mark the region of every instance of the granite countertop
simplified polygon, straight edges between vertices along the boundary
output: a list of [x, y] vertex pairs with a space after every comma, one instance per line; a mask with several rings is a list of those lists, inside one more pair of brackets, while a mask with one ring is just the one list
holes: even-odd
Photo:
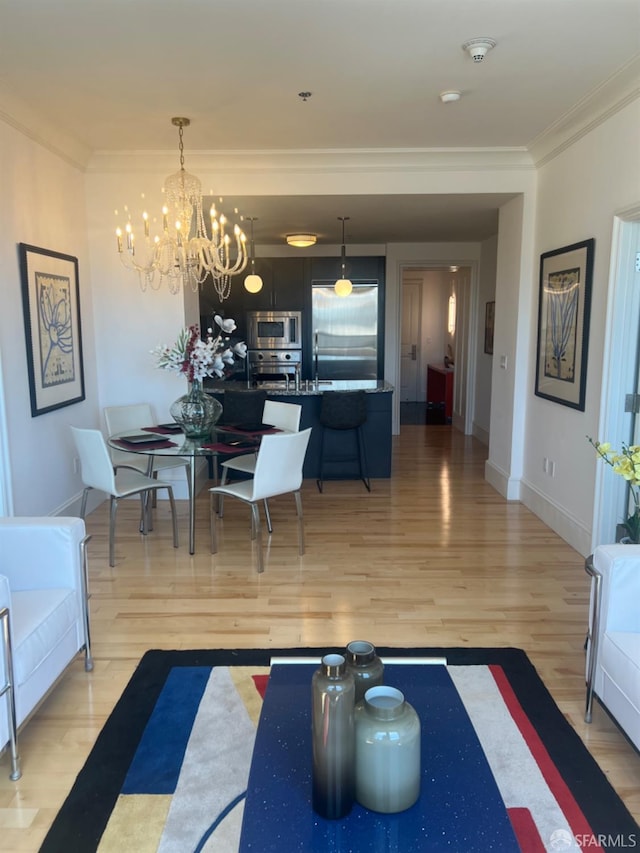
[[311, 380], [301, 380], [300, 389], [296, 391], [294, 382], [290, 380], [288, 388], [284, 380], [259, 383], [256, 387], [247, 388], [246, 382], [231, 382], [204, 380], [204, 390], [213, 393], [224, 393], [226, 389], [236, 391], [265, 390], [271, 396], [316, 396], [321, 394], [325, 391], [350, 391], [363, 390], [369, 393], [391, 393], [394, 389], [393, 385], [384, 380], [321, 380], [316, 384]]

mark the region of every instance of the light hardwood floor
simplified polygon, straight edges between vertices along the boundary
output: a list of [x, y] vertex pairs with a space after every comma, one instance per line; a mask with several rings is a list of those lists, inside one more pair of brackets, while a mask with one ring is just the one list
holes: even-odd
[[217, 556], [209, 554], [207, 491], [198, 498], [195, 556], [187, 554], [187, 503], [179, 503], [181, 546], [172, 549], [168, 508], [162, 502], [157, 510], [155, 530], [145, 538], [137, 532], [137, 503], [122, 505], [118, 517], [115, 568], [108, 566], [108, 517], [106, 503], [88, 517], [94, 671], [86, 675], [79, 657], [20, 735], [23, 779], [11, 784], [7, 755], [0, 760], [0, 850], [35, 852], [143, 652], [151, 648], [256, 648], [341, 645], [354, 638], [368, 639], [380, 646], [513, 646], [525, 649], [561, 709], [587, 745], [636, 819], [640, 818], [640, 758], [598, 705], [591, 726], [584, 724], [584, 645], [589, 589], [583, 558], [519, 503], [508, 503], [483, 480], [486, 448], [448, 427], [403, 426], [401, 436], [394, 438], [393, 478], [375, 481], [369, 494], [360, 481], [328, 482], [320, 496], [314, 481], [305, 481], [303, 491], [307, 552], [299, 558], [292, 498], [280, 498], [272, 502], [274, 533], [266, 547], [265, 574], [256, 575], [249, 539], [247, 507], [227, 500]]

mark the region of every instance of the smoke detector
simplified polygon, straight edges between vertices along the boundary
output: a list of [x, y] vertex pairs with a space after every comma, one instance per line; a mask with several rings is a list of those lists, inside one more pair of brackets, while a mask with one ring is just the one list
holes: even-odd
[[488, 51], [496, 45], [496, 41], [494, 39], [486, 37], [479, 37], [467, 41], [462, 45], [462, 49], [467, 51], [475, 63], [481, 63]]
[[461, 96], [461, 92], [457, 90], [449, 90], [441, 92], [439, 96], [441, 101], [444, 103], [449, 103], [459, 101]]

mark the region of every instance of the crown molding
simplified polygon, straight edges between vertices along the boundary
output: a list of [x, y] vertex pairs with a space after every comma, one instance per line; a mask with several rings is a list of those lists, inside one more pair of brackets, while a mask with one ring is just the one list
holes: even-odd
[[[212, 172], [218, 174], [270, 172], [293, 173], [355, 173], [449, 171], [530, 170], [534, 168], [530, 155], [525, 148], [459, 149], [398, 149], [238, 150], [200, 150], [188, 151], [185, 158], [185, 168], [200, 175]], [[92, 153], [87, 169], [91, 173], [164, 173], [177, 170], [176, 152], [160, 151], [103, 151]]]
[[7, 91], [0, 81], [0, 120], [12, 127], [17, 131], [76, 168], [84, 171], [89, 163], [91, 151], [87, 146], [67, 134], [58, 127], [37, 114], [26, 104]]
[[640, 98], [640, 53], [623, 67], [575, 105], [528, 145], [536, 169], [543, 166], [620, 111]]

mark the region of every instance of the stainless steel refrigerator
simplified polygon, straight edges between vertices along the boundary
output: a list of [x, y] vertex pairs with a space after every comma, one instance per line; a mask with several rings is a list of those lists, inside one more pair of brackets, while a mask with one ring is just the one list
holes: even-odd
[[318, 379], [376, 379], [378, 360], [378, 282], [354, 282], [352, 292], [346, 297], [341, 297], [336, 294], [333, 286], [334, 282], [314, 281], [312, 287], [313, 372]]

